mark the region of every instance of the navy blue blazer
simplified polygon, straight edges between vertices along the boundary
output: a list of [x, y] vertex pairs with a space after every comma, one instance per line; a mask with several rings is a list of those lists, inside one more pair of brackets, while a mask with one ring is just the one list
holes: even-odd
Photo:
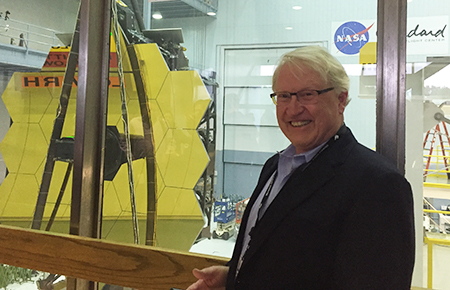
[[382, 290], [393, 289], [397, 290], [410, 289], [414, 260], [415, 245], [414, 240], [413, 199], [410, 185], [391, 163], [379, 154], [358, 143], [349, 129], [344, 126], [338, 132], [339, 138], [319, 155], [304, 170], [300, 168], [295, 171], [269, 207], [252, 232], [252, 237], [239, 272], [236, 276], [236, 268], [242, 248], [243, 235], [251, 206], [271, 175], [276, 169], [278, 161], [278, 154], [273, 156], [265, 163], [258, 182], [245, 212], [232, 258], [229, 263], [230, 268], [227, 281], [227, 289], [261, 290], [266, 289], [301, 289], [354, 290], [371, 289]]

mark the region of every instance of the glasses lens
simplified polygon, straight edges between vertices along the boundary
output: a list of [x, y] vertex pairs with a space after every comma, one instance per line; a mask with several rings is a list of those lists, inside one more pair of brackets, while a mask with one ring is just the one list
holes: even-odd
[[297, 98], [301, 104], [309, 104], [317, 102], [318, 92], [316, 91], [310, 90], [312, 91], [301, 91], [297, 93]]
[[290, 103], [293, 95], [296, 95], [296, 97], [299, 103], [304, 104], [304, 105], [317, 103], [319, 94], [317, 91], [313, 90], [305, 90], [307, 91], [302, 91], [295, 93], [297, 94], [286, 92], [279, 92], [272, 94], [271, 95], [272, 98], [274, 103], [280, 105], [286, 105]]
[[291, 94], [286, 92], [281, 92], [276, 94], [276, 100], [277, 104], [285, 104], [290, 102], [291, 98]]

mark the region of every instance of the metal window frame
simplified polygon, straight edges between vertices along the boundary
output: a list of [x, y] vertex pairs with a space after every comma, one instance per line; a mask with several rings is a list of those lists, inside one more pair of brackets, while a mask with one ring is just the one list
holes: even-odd
[[376, 113], [376, 150], [394, 163], [401, 173], [405, 174], [405, 112], [406, 100], [405, 96], [406, 88], [406, 32], [407, 10], [407, 0], [378, 0], [377, 23], [378, 28], [377, 35], [377, 71], [376, 84], [377, 88], [376, 97], [377, 104]]

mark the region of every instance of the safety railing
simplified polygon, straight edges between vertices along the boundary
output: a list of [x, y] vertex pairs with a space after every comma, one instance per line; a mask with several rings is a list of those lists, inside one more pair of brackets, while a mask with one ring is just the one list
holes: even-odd
[[[425, 237], [424, 240], [427, 245], [427, 288], [432, 289], [433, 283], [433, 245], [439, 245], [450, 246], [450, 240], [431, 238]], [[439, 231], [445, 234], [448, 232], [444, 224], [450, 224], [450, 218], [446, 216], [450, 214], [449, 211], [436, 210], [432, 204], [428, 200], [424, 198], [424, 204], [432, 209], [423, 209], [424, 215], [434, 213], [439, 214], [439, 219], [443, 219], [444, 223], [436, 223], [431, 217], [430, 220], [435, 224], [435, 228], [439, 229]], [[450, 187], [450, 185], [438, 184], [434, 184], [435, 186], [444, 187]], [[429, 186], [433, 186], [433, 184], [425, 183]]]
[[439, 229], [439, 231], [445, 234], [447, 234], [447, 230], [445, 224], [449, 224], [450, 226], [450, 217], [447, 217], [447, 215], [450, 215], [450, 211], [446, 211], [436, 210], [436, 209], [425, 197], [423, 200], [425, 205], [432, 209], [423, 209], [424, 214], [428, 214], [435, 213], [439, 214], [439, 220], [440, 220], [444, 221], [439, 223], [439, 224], [430, 217], [429, 218], [430, 222], [434, 224], [434, 228]]
[[[426, 223], [424, 218], [424, 228], [430, 231], [430, 236], [433, 236], [433, 231], [437, 230], [438, 233], [436, 235], [441, 237], [445, 237], [447, 239], [442, 239], [438, 237], [424, 237], [424, 241], [427, 245], [427, 289], [432, 289], [433, 285], [433, 271], [434, 273], [433, 264], [435, 263], [433, 260], [433, 247], [438, 246], [450, 246], [450, 239], [444, 234], [448, 234], [448, 226], [446, 226], [450, 224], [450, 212], [443, 210], [438, 210], [429, 202], [427, 198], [423, 198], [425, 208], [423, 209], [424, 217], [430, 224]], [[446, 191], [450, 190], [450, 184], [423, 182], [424, 187], [442, 189]], [[432, 214], [439, 214], [439, 220], [435, 221], [431, 215]], [[444, 194], [441, 198], [445, 198]], [[432, 222], [433, 226], [429, 226]], [[438, 164], [436, 168], [439, 168]], [[442, 270], [438, 271], [442, 273]]]
[[427, 245], [427, 287], [428, 289], [432, 289], [433, 285], [433, 246], [435, 245], [450, 246], [450, 240], [438, 239], [425, 237], [424, 240]]
[[424, 173], [424, 177], [436, 176], [438, 177], [444, 175], [447, 177], [450, 173], [450, 151], [448, 146], [444, 146], [444, 148], [440, 145], [436, 145], [436, 147], [434, 150], [435, 154], [429, 154], [430, 150], [428, 149], [424, 149], [424, 166], [425, 164]]
[[63, 45], [56, 35], [61, 32], [55, 30], [12, 19], [0, 19], [0, 43], [24, 47], [24, 48], [42, 51], [48, 51], [50, 47]]

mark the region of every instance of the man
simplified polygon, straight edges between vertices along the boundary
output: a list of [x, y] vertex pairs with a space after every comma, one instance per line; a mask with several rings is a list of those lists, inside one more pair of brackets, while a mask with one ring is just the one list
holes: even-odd
[[284, 54], [273, 76], [273, 94], [279, 127], [292, 144], [286, 149], [270, 158], [263, 167], [258, 183], [245, 212], [233, 255], [227, 266], [216, 266], [200, 270], [195, 269], [193, 273], [199, 280], [187, 290], [204, 289], [325, 289], [362, 290], [410, 289], [411, 278], [414, 262], [414, 233], [412, 195], [410, 185], [394, 166], [377, 153], [359, 144], [343, 122], [343, 114], [348, 101], [349, 79], [341, 64], [321, 47], [304, 47]]

